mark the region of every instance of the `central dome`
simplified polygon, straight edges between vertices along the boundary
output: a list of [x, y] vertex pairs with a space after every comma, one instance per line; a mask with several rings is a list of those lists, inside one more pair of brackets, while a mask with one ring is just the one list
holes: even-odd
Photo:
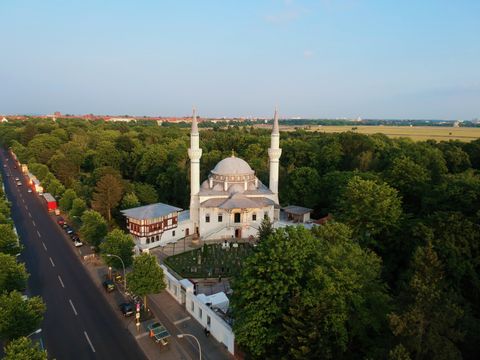
[[247, 162], [240, 158], [234, 157], [236, 156], [231, 156], [220, 161], [211, 172], [216, 175], [247, 175], [254, 174], [254, 172], [251, 168]]

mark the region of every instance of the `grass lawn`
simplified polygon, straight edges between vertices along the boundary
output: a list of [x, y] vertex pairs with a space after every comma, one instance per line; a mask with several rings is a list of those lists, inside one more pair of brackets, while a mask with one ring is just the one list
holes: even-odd
[[223, 249], [221, 244], [216, 244], [204, 245], [200, 248], [194, 250], [171, 256], [165, 259], [165, 264], [172, 268], [176, 272], [184, 278], [209, 278], [222, 276], [223, 277], [230, 277], [237, 274], [241, 269], [244, 258], [248, 256], [253, 250], [253, 246], [248, 243], [238, 243], [238, 248], [231, 245], [228, 249]]

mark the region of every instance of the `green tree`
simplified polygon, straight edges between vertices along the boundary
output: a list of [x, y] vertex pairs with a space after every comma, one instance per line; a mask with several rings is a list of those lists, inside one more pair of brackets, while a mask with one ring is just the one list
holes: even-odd
[[318, 206], [318, 192], [314, 189], [318, 189], [320, 182], [320, 178], [317, 171], [313, 168], [309, 167], [301, 167], [293, 170], [288, 177], [288, 184], [285, 193], [286, 197], [285, 201], [288, 203], [294, 203], [311, 208], [314, 208]]
[[0, 337], [5, 340], [11, 340], [21, 336], [25, 336], [38, 329], [43, 319], [43, 315], [45, 311], [45, 306], [40, 297], [34, 297], [24, 300], [22, 298], [22, 294], [17, 291], [11, 291], [13, 292], [0, 294]]
[[0, 224], [0, 252], [6, 254], [15, 255], [21, 252], [23, 248], [19, 242], [18, 237], [15, 233], [11, 224]]
[[123, 193], [123, 186], [119, 179], [115, 176], [107, 174], [98, 181], [93, 195], [92, 208], [97, 211], [101, 213], [107, 220], [109, 222], [112, 220], [111, 211], [114, 208], [118, 205], [122, 197]]
[[133, 249], [135, 244], [130, 234], [127, 234], [122, 231], [118, 229], [114, 229], [106, 236], [104, 241], [100, 244], [100, 248], [102, 257], [107, 264], [117, 269], [122, 269], [122, 264], [117, 258], [113, 257], [108, 257], [107, 254], [111, 254], [119, 256], [122, 260], [126, 268], [132, 264], [133, 256]]
[[80, 232], [83, 238], [91, 245], [97, 247], [99, 246], [103, 238], [107, 235], [108, 229], [107, 223], [101, 214], [93, 210], [86, 210], [81, 217], [82, 223], [80, 230]]
[[134, 191], [140, 202], [142, 205], [150, 204], [158, 202], [158, 195], [155, 189], [152, 185], [149, 184], [136, 182], [135, 184], [134, 182]]
[[121, 208], [123, 209], [127, 209], [134, 208], [140, 206], [140, 202], [135, 193], [128, 193], [124, 195], [121, 204]]
[[62, 196], [62, 197], [59, 202], [59, 205], [62, 210], [66, 212], [70, 211], [72, 207], [73, 200], [77, 198], [77, 195], [74, 190], [70, 189], [67, 189]]
[[127, 274], [127, 286], [130, 291], [139, 296], [144, 297], [144, 304], [147, 305], [147, 301], [146, 296], [149, 294], [153, 294], [158, 293], [165, 288], [164, 276], [162, 268], [159, 265], [155, 256], [143, 253], [134, 258], [132, 271]]
[[432, 246], [429, 242], [426, 247], [419, 247], [415, 253], [412, 266], [413, 272], [406, 295], [406, 301], [401, 312], [389, 314], [389, 320], [392, 331], [399, 341], [415, 359], [462, 359], [456, 344], [462, 339], [463, 335], [458, 328], [459, 319], [463, 316], [463, 312], [453, 299], [444, 282], [443, 266]]
[[5, 355], [4, 360], [47, 360], [47, 354], [45, 350], [40, 349], [39, 344], [34, 344], [29, 338], [23, 337], [14, 340], [7, 344], [5, 348]]
[[25, 289], [27, 280], [28, 278], [28, 274], [23, 263], [17, 263], [16, 258], [11, 255], [0, 253], [0, 293], [5, 292], [9, 292], [14, 290], [18, 290], [22, 291]]
[[396, 190], [384, 183], [380, 184], [374, 181], [368, 180], [363, 180], [359, 177], [355, 176], [349, 182], [341, 197], [338, 216], [341, 220], [351, 227], [355, 236], [359, 237], [361, 241], [367, 244], [372, 242], [372, 237], [397, 226], [402, 215], [401, 201]]
[[273, 225], [269, 218], [267, 217], [263, 219], [259, 228], [258, 235], [259, 240], [261, 241], [265, 239], [272, 234], [273, 234], [274, 228], [273, 230]]
[[72, 218], [77, 217], [81, 217], [86, 210], [87, 208], [86, 201], [80, 198], [75, 198], [72, 203], [72, 206], [69, 214]]

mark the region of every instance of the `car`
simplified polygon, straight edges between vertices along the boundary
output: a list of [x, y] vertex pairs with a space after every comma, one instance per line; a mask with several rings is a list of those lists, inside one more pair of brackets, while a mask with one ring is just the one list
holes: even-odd
[[68, 225], [67, 226], [63, 226], [64, 229], [67, 234], [71, 234], [74, 233], [74, 229]]
[[80, 239], [76, 234], [72, 235], [74, 236], [70, 235], [72, 241], [80, 241]]
[[5, 168], [8, 166], [5, 164], [2, 166]]
[[115, 290], [115, 285], [113, 281], [109, 280], [105, 280], [103, 283], [103, 285], [104, 287], [107, 292], [111, 292]]
[[58, 217], [57, 220], [57, 224], [61, 226], [65, 224], [65, 221], [63, 217]]
[[21, 181], [17, 181], [16, 185], [17, 183], [17, 186], [21, 186], [22, 185]]
[[168, 330], [158, 321], [148, 325], [147, 328], [149, 332], [149, 336], [157, 343], [161, 343], [164, 346], [168, 344], [168, 339], [170, 336]]
[[69, 225], [65, 222], [64, 221], [61, 225], [63, 229], [65, 229], [69, 227]]
[[14, 165], [14, 169], [17, 169], [17, 167], [18, 166]]
[[15, 181], [20, 181], [20, 178], [19, 177], [15, 177]]
[[28, 188], [27, 191], [28, 193], [32, 193], [32, 189], [30, 188]]
[[131, 303], [123, 303], [119, 305], [120, 310], [125, 317], [126, 317], [130, 316], [134, 314], [134, 305]]
[[76, 237], [78, 237], [78, 235], [74, 232], [68, 234], [72, 240]]
[[74, 245], [75, 247], [79, 247], [83, 246], [83, 243], [81, 241], [77, 240], [74, 241]]

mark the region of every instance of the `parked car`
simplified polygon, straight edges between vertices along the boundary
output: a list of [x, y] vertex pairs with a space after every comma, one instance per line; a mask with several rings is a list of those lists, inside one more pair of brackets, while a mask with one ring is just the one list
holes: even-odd
[[16, 185], [17, 183], [17, 186], [21, 186], [22, 185], [21, 181], [17, 181]]
[[111, 292], [115, 290], [115, 284], [110, 280], [105, 280], [103, 283], [103, 285], [105, 289], [107, 292]]
[[57, 220], [57, 224], [61, 226], [62, 226], [66, 223], [65, 222], [63, 217], [58, 217]]
[[19, 177], [15, 177], [15, 181], [20, 181], [20, 178]]
[[72, 227], [68, 226], [66, 227], [64, 227], [64, 229], [67, 234], [71, 234], [74, 233], [74, 229]]
[[74, 234], [70, 234], [71, 240], [74, 241], [80, 241], [80, 237], [79, 239], [78, 235]]
[[160, 343], [165, 346], [168, 344], [168, 339], [170, 335], [167, 329], [159, 322], [155, 322], [153, 323], [148, 325], [147, 328], [149, 332], [149, 336], [157, 343]]
[[32, 189], [30, 188], [28, 188], [27, 191], [28, 193], [32, 193]]
[[64, 221], [62, 225], [61, 223], [62, 228], [65, 229], [70, 226], [65, 222]]
[[74, 245], [75, 247], [79, 247], [83, 246], [83, 243], [79, 240], [74, 240]]
[[134, 305], [131, 303], [123, 303], [119, 305], [120, 310], [125, 317], [130, 316], [134, 314]]

